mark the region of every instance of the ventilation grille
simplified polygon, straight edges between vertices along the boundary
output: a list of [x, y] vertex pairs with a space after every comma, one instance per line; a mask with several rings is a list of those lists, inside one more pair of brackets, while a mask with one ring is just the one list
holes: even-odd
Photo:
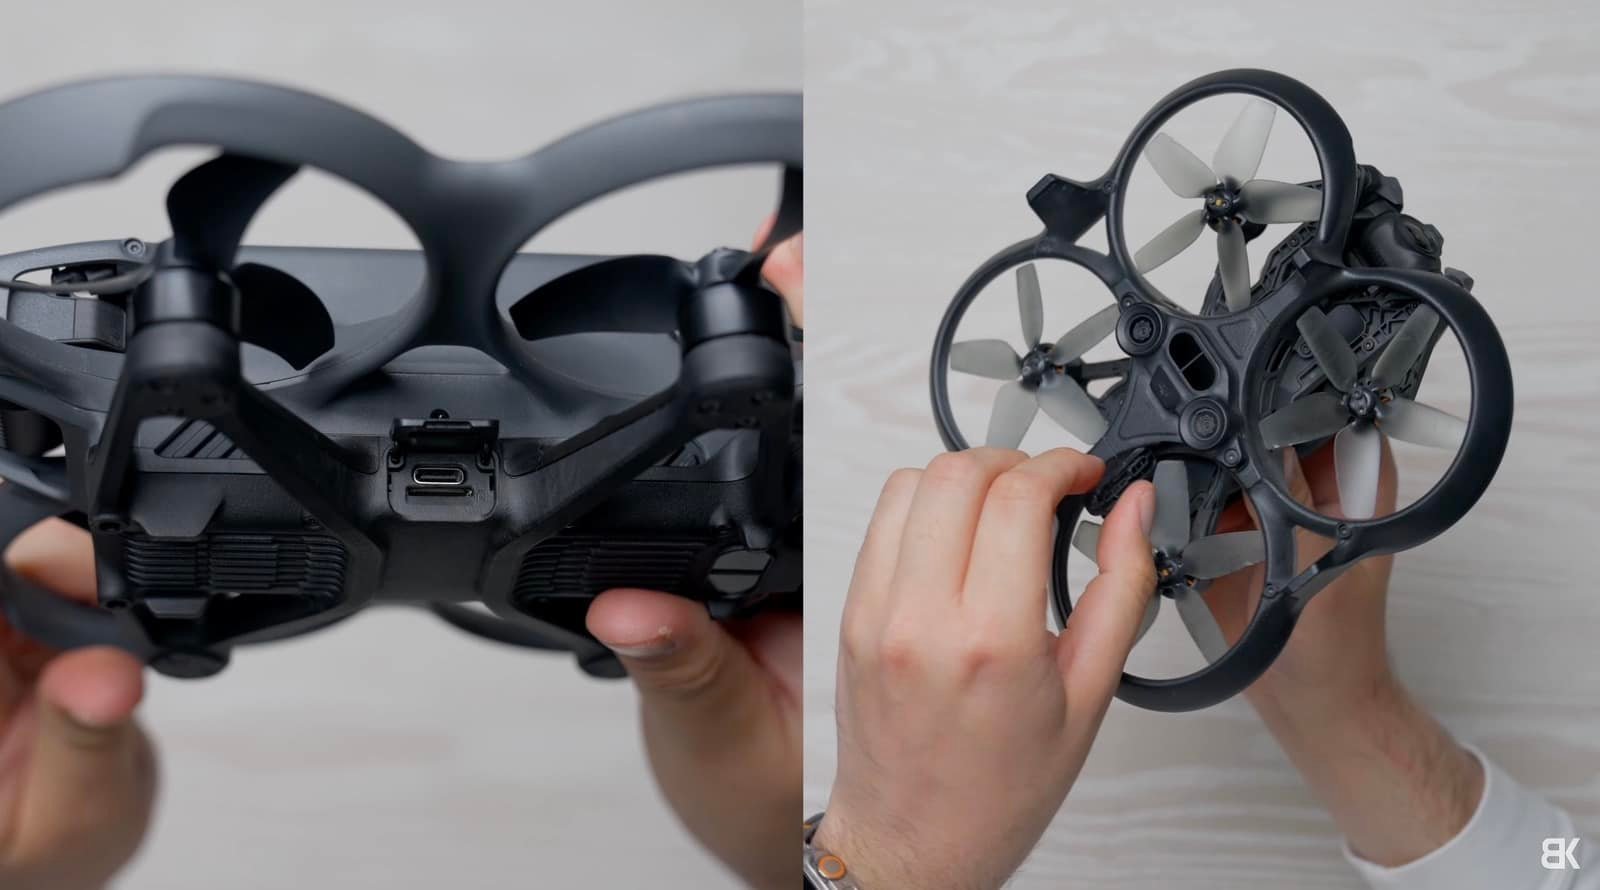
[[614, 534], [566, 532], [533, 548], [524, 559], [513, 596], [517, 601], [540, 597], [593, 597], [610, 588], [635, 587], [680, 593], [690, 579], [690, 573], [710, 558], [717, 548], [715, 537], [620, 537]]
[[243, 460], [247, 457], [227, 437], [208, 422], [200, 420], [187, 420], [157, 446], [156, 453], [163, 458], [182, 459], [220, 459]]
[[300, 594], [330, 599], [342, 592], [346, 558], [344, 547], [329, 536], [290, 534], [215, 534], [188, 540], [156, 539], [138, 533], [124, 538], [127, 581], [141, 594]]

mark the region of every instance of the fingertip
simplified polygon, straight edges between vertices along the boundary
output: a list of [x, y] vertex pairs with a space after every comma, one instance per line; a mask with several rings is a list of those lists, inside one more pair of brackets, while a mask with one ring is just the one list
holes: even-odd
[[1156, 499], [1154, 486], [1150, 481], [1140, 480], [1135, 482], [1127, 488], [1112, 510], [1115, 515], [1119, 510], [1124, 518], [1118, 521], [1128, 524], [1130, 530], [1137, 530], [1140, 543], [1146, 543], [1153, 527], [1156, 509]]
[[787, 304], [795, 325], [804, 328], [804, 290], [803, 233], [798, 233], [776, 246], [769, 255], [762, 268], [762, 275], [783, 298]]
[[590, 633], [618, 654], [636, 657], [664, 654], [694, 635], [702, 624], [710, 620], [703, 605], [695, 601], [661, 592], [636, 589], [615, 589], [603, 593], [592, 602], [586, 617], [586, 625]]
[[33, 525], [16, 537], [4, 553], [5, 563], [18, 573], [45, 588], [79, 601], [92, 601], [97, 589], [92, 538], [87, 531], [63, 520], [50, 518]]
[[90, 729], [106, 729], [128, 721], [142, 700], [144, 692], [144, 665], [136, 658], [123, 650], [107, 647], [97, 647], [68, 652], [54, 658], [46, 665], [39, 679], [39, 695], [44, 702], [64, 712], [76, 722]]

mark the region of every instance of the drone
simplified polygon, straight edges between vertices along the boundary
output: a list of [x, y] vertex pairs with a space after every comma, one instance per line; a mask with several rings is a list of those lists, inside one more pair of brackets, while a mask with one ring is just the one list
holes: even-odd
[[[1419, 546], [1458, 522], [1485, 492], [1505, 452], [1512, 418], [1512, 377], [1505, 347], [1465, 273], [1441, 266], [1443, 239], [1436, 228], [1405, 213], [1400, 182], [1356, 161], [1349, 130], [1330, 105], [1306, 85], [1276, 72], [1240, 69], [1203, 76], [1167, 95], [1137, 124], [1106, 174], [1086, 182], [1047, 174], [1026, 195], [1044, 230], [991, 256], [963, 283], [940, 321], [931, 358], [930, 385], [936, 427], [948, 450], [972, 447], [956, 420], [950, 392], [951, 372], [1000, 381], [980, 444], [1016, 449], [1040, 413], [1106, 461], [1106, 472], [1095, 490], [1060, 503], [1050, 579], [1052, 610], [1063, 627], [1072, 613], [1067, 560], [1074, 549], [1094, 560], [1103, 516], [1134, 481], [1150, 480], [1157, 494], [1151, 544], [1159, 583], [1140, 628], [1140, 638], [1170, 600], [1207, 663], [1186, 677], [1152, 678], [1123, 673], [1117, 697], [1142, 708], [1176, 712], [1210, 707], [1246, 689], [1275, 661], [1310, 599], [1358, 561]], [[1043, 295], [1035, 263], [1062, 260], [1091, 272], [1110, 293], [1109, 303], [1055, 339], [1045, 337]], [[1432, 489], [1396, 512], [1376, 516], [1385, 437], [1455, 453]], [[1419, 388], [1434, 347], [1447, 330], [1460, 344], [1471, 385], [1470, 410], [1464, 419], [1419, 400]], [[1256, 177], [1279, 111], [1303, 130], [1315, 152], [1321, 177], [1295, 184]], [[1002, 339], [959, 339], [957, 330], [980, 292], [1010, 276], [1015, 281], [1022, 348]], [[1129, 182], [1141, 162], [1152, 169], [1183, 214], [1148, 240], [1131, 245], [1125, 222]], [[1207, 163], [1163, 129], [1182, 109], [1216, 96], [1244, 102]], [[1285, 451], [1306, 454], [1330, 445], [1340, 503], [1339, 515], [1324, 515], [1292, 497], [1284, 468]], [[1151, 283], [1148, 274], [1189, 249], [1215, 251], [1215, 268], [1197, 312], [1185, 308]], [[1228, 640], [1202, 596], [1211, 583], [1249, 568], [1261, 578], [1254, 612], [1236, 639]], [[1248, 251], [1271, 224], [1293, 224], [1293, 231], [1266, 253], [1259, 278], [1252, 280]], [[1307, 566], [1296, 561], [1296, 534], [1320, 535], [1332, 548]], [[1244, 531], [1219, 531], [1223, 510], [1243, 502], [1256, 526]], [[1098, 252], [1077, 242], [1103, 220], [1108, 251]], [[1090, 349], [1113, 338], [1121, 358], [1087, 360]]]
[[[273, 85], [213, 77], [133, 76], [64, 85], [0, 104], [0, 131], [7, 146], [0, 209], [61, 187], [116, 177], [158, 148], [201, 145], [219, 153], [177, 180], [166, 196], [172, 236], [43, 247], [0, 257], [0, 547], [45, 517], [66, 518], [93, 536], [98, 602], [71, 602], [8, 569], [0, 571], [0, 605], [18, 632], [58, 650], [105, 644], [127, 650], [164, 675], [195, 678], [221, 672], [237, 646], [307, 634], [381, 603], [423, 606], [460, 629], [504, 643], [571, 653], [589, 675], [621, 677], [619, 661], [583, 628], [589, 602], [605, 589], [642, 586], [700, 600], [717, 620], [801, 606], [801, 334], [761, 271], [769, 251], [802, 228], [802, 104], [799, 95], [730, 95], [665, 104], [600, 122], [515, 160], [482, 165], [437, 158], [385, 123], [327, 99]], [[666, 175], [730, 165], [770, 165], [782, 180], [772, 231], [754, 251], [719, 247], [692, 261], [657, 255], [583, 256], [521, 252], [550, 223], [604, 195]], [[240, 246], [254, 214], [304, 166], [341, 178], [387, 205], [418, 239], [416, 251]]]

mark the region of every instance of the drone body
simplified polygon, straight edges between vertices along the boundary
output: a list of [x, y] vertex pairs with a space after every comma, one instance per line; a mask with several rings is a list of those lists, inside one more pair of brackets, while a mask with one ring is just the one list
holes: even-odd
[[[938, 431], [950, 449], [968, 448], [949, 400], [949, 371], [1003, 380], [990, 415], [986, 444], [1016, 448], [1040, 411], [1108, 462], [1097, 491], [1060, 505], [1051, 598], [1063, 624], [1071, 614], [1066, 558], [1074, 546], [1093, 559], [1099, 528], [1081, 514], [1103, 515], [1134, 480], [1154, 480], [1158, 507], [1152, 542], [1160, 586], [1145, 619], [1147, 631], [1163, 600], [1172, 600], [1207, 664], [1188, 676], [1156, 680], [1125, 673], [1118, 696], [1142, 707], [1171, 711], [1207, 707], [1244, 689], [1276, 659], [1308, 599], [1360, 558], [1415, 547], [1452, 525], [1484, 492], [1504, 452], [1511, 417], [1511, 375], [1503, 344], [1463, 273], [1441, 267], [1438, 230], [1404, 214], [1399, 182], [1357, 162], [1348, 132], [1329, 104], [1304, 85], [1274, 72], [1241, 69], [1201, 77], [1164, 98], [1138, 125], [1107, 174], [1087, 183], [1047, 175], [1027, 195], [1046, 230], [993, 256], [963, 284], [940, 325], [930, 371]], [[1439, 481], [1417, 501], [1390, 515], [1374, 516], [1384, 435], [1457, 453]], [[1062, 260], [1089, 270], [1110, 292], [1112, 302], [1053, 342], [1043, 336], [1041, 292], [1034, 262]], [[959, 341], [954, 334], [983, 288], [1014, 270], [1025, 353], [995, 340]], [[1128, 183], [1141, 160], [1191, 209], [1135, 250], [1130, 249], [1125, 220]], [[1471, 383], [1470, 411], [1464, 420], [1416, 400], [1432, 347], [1448, 329], [1462, 346]], [[1162, 130], [1188, 105], [1228, 93], [1246, 98], [1208, 165]], [[1280, 451], [1307, 451], [1333, 447], [1342, 511], [1336, 516], [1319, 513], [1290, 496]], [[1299, 184], [1258, 179], [1256, 173], [1279, 109], [1304, 130], [1321, 168], [1320, 178]], [[1195, 244], [1206, 244], [1205, 231], [1215, 232], [1216, 267], [1197, 312], [1186, 310], [1151, 283], [1147, 274]], [[1210, 581], [1255, 566], [1262, 580], [1255, 611], [1243, 633], [1228, 641], [1201, 597]], [[1279, 222], [1298, 226], [1266, 255], [1259, 277], [1251, 281], [1247, 244]], [[1260, 530], [1217, 532], [1221, 511], [1243, 498]], [[1297, 534], [1323, 536], [1332, 550], [1305, 568], [1297, 558]], [[1076, 242], [1104, 219], [1110, 253], [1099, 253]], [[1090, 348], [1113, 337], [1124, 358], [1084, 360]]]
[[[68, 86], [0, 106], [0, 132], [29, 134], [0, 206], [67, 183], [115, 175], [163, 144], [216, 144], [225, 153], [182, 178], [168, 196], [173, 239], [67, 245], [0, 258], [0, 289], [8, 291], [0, 347], [4, 541], [46, 515], [74, 518], [94, 534], [100, 605], [71, 604], [8, 571], [0, 581], [7, 616], [25, 633], [53, 646], [119, 645], [170, 675], [205, 676], [223, 668], [234, 645], [306, 633], [378, 602], [423, 603], [459, 627], [510, 643], [573, 651], [589, 673], [619, 676], [616, 660], [583, 630], [588, 601], [609, 587], [643, 586], [704, 600], [718, 618], [797, 602], [800, 595], [798, 355], [782, 300], [759, 280], [767, 249], [800, 227], [800, 101], [794, 96], [716, 98], [639, 112], [576, 134], [514, 163], [481, 167], [436, 159], [381, 123], [315, 97], [258, 84], [198, 78], [129, 78]], [[694, 263], [663, 257], [581, 257], [516, 253], [518, 247], [559, 215], [623, 186], [678, 171], [760, 161], [786, 169], [778, 225], [762, 251], [715, 250]], [[347, 178], [391, 206], [419, 237], [420, 251], [245, 247], [237, 243], [254, 211], [304, 163]], [[94, 108], [112, 109], [123, 139], [99, 137], [100, 149], [46, 152], [85, 140], [73, 128]], [[48, 283], [16, 280], [48, 269]]]

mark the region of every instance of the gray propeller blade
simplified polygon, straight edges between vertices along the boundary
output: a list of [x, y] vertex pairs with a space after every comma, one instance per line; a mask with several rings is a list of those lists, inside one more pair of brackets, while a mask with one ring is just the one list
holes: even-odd
[[1013, 449], [1019, 447], [1039, 408], [1033, 393], [1022, 386], [1020, 382], [1014, 381], [1002, 386], [997, 394], [992, 411], [986, 439], [987, 446]]
[[1003, 340], [993, 339], [983, 339], [954, 343], [951, 348], [949, 361], [951, 369], [964, 373], [995, 379], [1011, 381], [1018, 377], [1021, 371], [1021, 359], [1012, 347]]
[[1024, 344], [1029, 349], [1039, 344], [1042, 338], [1043, 324], [1043, 311], [1041, 291], [1036, 268], [1031, 263], [1018, 267], [1016, 274], [1019, 310]]
[[1263, 536], [1257, 531], [1242, 531], [1211, 535], [1194, 540], [1183, 548], [1182, 557], [1185, 570], [1189, 576], [1201, 580], [1210, 580], [1222, 577], [1262, 562], [1265, 558], [1265, 545]]
[[1209, 664], [1221, 658], [1230, 648], [1215, 619], [1200, 593], [1192, 588], [1180, 586], [1174, 597], [1180, 617]]
[[1245, 238], [1240, 226], [1231, 220], [1222, 220], [1218, 227], [1218, 264], [1227, 306], [1230, 311], [1239, 311], [1248, 307], [1250, 301], [1251, 281]]
[[1382, 410], [1379, 423], [1382, 431], [1396, 439], [1414, 444], [1452, 450], [1458, 449], [1466, 433], [1466, 421], [1440, 409], [1397, 396], [1387, 403]]
[[1080, 521], [1074, 533], [1072, 543], [1074, 548], [1098, 564], [1098, 545], [1103, 528], [1102, 524], [1085, 521]]
[[1159, 233], [1134, 254], [1135, 265], [1140, 272], [1149, 272], [1161, 266], [1194, 243], [1205, 229], [1205, 211], [1201, 209], [1187, 213]]
[[1055, 379], [1039, 386], [1035, 392], [1038, 406], [1057, 424], [1087, 445], [1093, 445], [1104, 435], [1109, 425], [1092, 399], [1074, 379], [1058, 375]]
[[1425, 350], [1438, 324], [1438, 315], [1431, 307], [1419, 304], [1386, 347], [1375, 363], [1370, 378], [1375, 387], [1391, 387], [1403, 383], [1406, 376]]
[[1050, 351], [1049, 358], [1053, 363], [1061, 364], [1081, 358], [1083, 354], [1113, 333], [1120, 316], [1120, 307], [1114, 303], [1107, 306], [1073, 328], [1059, 338]]
[[1187, 466], [1182, 460], [1165, 460], [1157, 463], [1153, 477], [1156, 496], [1156, 511], [1151, 537], [1152, 544], [1158, 549], [1173, 552], [1179, 552], [1189, 541], [1191, 524], [1189, 509], [1190, 501]]
[[1260, 224], [1313, 222], [1319, 219], [1322, 201], [1322, 192], [1309, 187], [1270, 180], [1255, 179], [1243, 184], [1240, 191], [1242, 202], [1242, 214], [1245, 219]]
[[1186, 198], [1198, 198], [1218, 184], [1218, 177], [1208, 166], [1190, 151], [1163, 132], [1159, 132], [1147, 144], [1143, 154], [1160, 177], [1176, 195]]
[[1336, 394], [1319, 390], [1292, 402], [1262, 419], [1260, 430], [1264, 444], [1271, 450], [1320, 439], [1335, 434], [1350, 422], [1350, 415], [1341, 398]]
[[1252, 179], [1256, 173], [1269, 138], [1277, 107], [1268, 101], [1249, 99], [1219, 145], [1213, 158], [1212, 169], [1218, 178], [1236, 186]]
[[1296, 326], [1306, 341], [1320, 368], [1335, 388], [1342, 392], [1348, 392], [1355, 382], [1357, 373], [1357, 359], [1349, 344], [1320, 309], [1311, 306], [1296, 321]]
[[[1098, 564], [1097, 547], [1103, 527], [1097, 523], [1082, 521], [1078, 525], [1073, 538], [1073, 547]], [[1161, 596], [1153, 593], [1147, 604], [1135, 641], [1142, 640], [1159, 615]]]
[[1334, 439], [1336, 480], [1343, 514], [1348, 518], [1363, 519], [1372, 517], [1375, 512], [1381, 464], [1382, 435], [1375, 426], [1369, 423], [1355, 423], [1340, 431]]

